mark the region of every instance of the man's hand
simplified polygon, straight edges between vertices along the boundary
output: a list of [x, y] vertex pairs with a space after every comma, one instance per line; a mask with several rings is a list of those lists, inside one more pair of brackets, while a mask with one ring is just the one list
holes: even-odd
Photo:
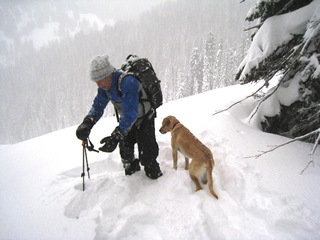
[[78, 127], [76, 131], [76, 134], [77, 138], [83, 141], [85, 141], [88, 137], [92, 128], [96, 122], [96, 121], [93, 117], [89, 116], [86, 116], [83, 121]]
[[100, 143], [105, 145], [99, 148], [100, 151], [109, 152], [113, 152], [116, 148], [119, 142], [125, 140], [126, 137], [124, 135], [118, 128], [117, 126], [116, 129], [112, 132], [111, 136], [106, 137], [101, 140]]

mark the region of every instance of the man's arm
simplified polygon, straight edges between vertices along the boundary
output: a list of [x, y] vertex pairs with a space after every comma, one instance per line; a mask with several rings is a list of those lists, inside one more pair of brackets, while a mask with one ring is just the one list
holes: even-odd
[[130, 75], [124, 78], [120, 86], [122, 94], [122, 99], [121, 104], [123, 108], [123, 116], [124, 116], [121, 120], [118, 128], [122, 132], [123, 132], [125, 136], [131, 128], [134, 123], [137, 119], [138, 115], [139, 99], [139, 81], [132, 76]]
[[109, 99], [106, 93], [102, 88], [98, 88], [98, 92], [93, 102], [91, 109], [88, 114], [88, 116], [90, 116], [94, 118], [97, 121], [101, 118], [104, 112], [104, 110], [109, 102]]

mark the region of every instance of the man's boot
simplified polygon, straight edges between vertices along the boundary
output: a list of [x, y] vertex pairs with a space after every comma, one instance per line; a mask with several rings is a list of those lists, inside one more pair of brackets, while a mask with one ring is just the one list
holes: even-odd
[[139, 159], [134, 159], [133, 161], [129, 161], [124, 159], [122, 159], [123, 166], [125, 170], [125, 175], [131, 175], [137, 171], [140, 171]]
[[160, 169], [159, 163], [155, 160], [151, 161], [145, 164], [144, 169], [147, 176], [152, 179], [156, 179], [163, 175], [163, 174]]

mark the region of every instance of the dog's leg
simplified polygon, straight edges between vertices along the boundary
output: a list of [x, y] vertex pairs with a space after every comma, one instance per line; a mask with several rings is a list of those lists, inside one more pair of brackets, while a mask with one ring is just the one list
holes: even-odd
[[201, 173], [200, 174], [201, 169], [201, 165], [198, 164], [196, 159], [192, 159], [191, 164], [190, 162], [189, 174], [193, 182], [195, 183], [196, 187], [196, 191], [203, 189], [200, 183], [198, 178]]
[[203, 184], [207, 184], [208, 180], [207, 179], [208, 175], [207, 177], [208, 173], [207, 175], [207, 168], [204, 172], [202, 179]]
[[190, 174], [190, 176], [193, 182], [195, 183], [196, 187], [196, 191], [202, 190], [203, 189], [202, 186], [201, 186], [197, 176], [193, 175], [195, 174]]
[[189, 168], [189, 158], [185, 157], [185, 170], [188, 170]]
[[171, 146], [172, 144], [172, 149], [173, 163], [173, 167], [176, 171], [177, 170], [178, 154], [178, 152], [176, 144], [172, 141]]

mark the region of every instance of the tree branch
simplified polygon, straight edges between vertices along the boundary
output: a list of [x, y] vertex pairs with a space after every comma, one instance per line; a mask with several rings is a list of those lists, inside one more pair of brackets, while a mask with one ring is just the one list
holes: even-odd
[[263, 155], [271, 152], [274, 151], [279, 148], [287, 145], [296, 141], [304, 139], [309, 137], [313, 135], [319, 134], [316, 141], [315, 142], [312, 150], [310, 154], [311, 155], [311, 159], [307, 165], [302, 171], [301, 174], [306, 170], [311, 163], [314, 165], [314, 154], [317, 148], [317, 147], [320, 143], [320, 128], [318, 128], [318, 129], [311, 132], [302, 136], [298, 137], [279, 145], [277, 145], [271, 149], [266, 151], [264, 151], [260, 154], [253, 156], [245, 157], [248, 158], [253, 158], [253, 157], [257, 159]]
[[[318, 137], [315, 143], [312, 151], [311, 153], [313, 156], [315, 152], [317, 147], [320, 143], [320, 134], [318, 136]], [[320, 133], [320, 129], [318, 129], [318, 132]]]
[[[314, 154], [318, 145], [320, 144], [320, 135], [319, 134], [317, 140], [316, 140], [310, 155], [311, 155], [311, 159], [308, 163], [306, 167], [302, 170], [300, 174], [303, 174], [306, 169], [307, 169], [311, 163], [312, 163], [314, 167]], [[320, 128], [319, 127], [318, 132], [320, 133]]]
[[259, 102], [254, 111], [251, 115], [249, 119], [248, 123], [250, 123], [253, 117], [258, 111], [258, 110], [263, 102], [267, 100], [267, 99], [273, 95], [280, 86], [282, 82], [283, 78], [281, 80], [272, 92], [266, 96], [260, 101]]
[[299, 69], [300, 71], [301, 66], [298, 68], [294, 70], [293, 69], [293, 67], [298, 60], [301, 56], [303, 54], [299, 54], [299, 56], [295, 59], [294, 60], [286, 70], [284, 74], [281, 78], [277, 85], [272, 92], [263, 98], [259, 103], [254, 111], [251, 115], [248, 122], [250, 123], [253, 117], [258, 111], [263, 102], [265, 101], [275, 93], [283, 82], [287, 82], [289, 80], [285, 78], [290, 75], [289, 74], [289, 73], [292, 74], [291, 70], [292, 71], [294, 71], [294, 76]]
[[291, 1], [287, 3], [280, 11], [275, 14], [275, 16], [278, 15], [282, 14], [284, 12], [288, 10], [286, 9], [288, 9], [296, 2], [293, 0], [289, 0]]
[[244, 29], [244, 31], [248, 31], [255, 28], [260, 28], [262, 25], [262, 23], [259, 24], [254, 26]]
[[254, 96], [255, 95], [260, 91], [266, 86], [268, 85], [268, 82], [264, 82], [266, 83], [256, 91], [250, 95], [246, 97], [241, 100], [234, 103], [227, 108], [219, 111], [215, 113], [212, 114], [212, 116], [213, 116], [228, 110], [232, 108], [234, 106], [244, 101], [249, 98]]

